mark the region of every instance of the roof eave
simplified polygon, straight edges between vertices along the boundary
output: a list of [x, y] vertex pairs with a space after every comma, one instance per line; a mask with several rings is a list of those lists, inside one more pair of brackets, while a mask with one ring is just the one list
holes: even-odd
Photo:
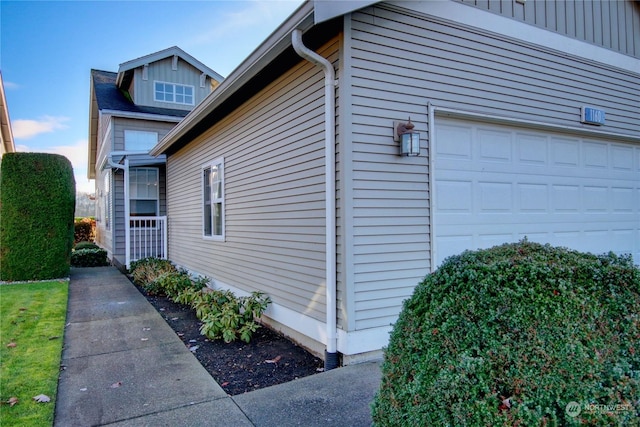
[[183, 137], [199, 122], [219, 106], [260, 71], [264, 66], [272, 61], [281, 53], [291, 45], [291, 33], [298, 28], [305, 32], [314, 25], [313, 18], [314, 3], [309, 1], [303, 4], [261, 44], [212, 92], [197, 106], [151, 150], [150, 154], [155, 156], [166, 153], [169, 149]]

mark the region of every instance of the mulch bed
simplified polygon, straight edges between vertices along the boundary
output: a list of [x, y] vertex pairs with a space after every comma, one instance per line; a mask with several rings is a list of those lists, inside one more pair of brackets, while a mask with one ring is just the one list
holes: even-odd
[[231, 396], [287, 382], [323, 371], [324, 362], [283, 336], [263, 326], [254, 333], [249, 344], [239, 340], [231, 343], [225, 343], [221, 340], [212, 341], [201, 335], [199, 330], [201, 323], [191, 308], [181, 304], [177, 304], [165, 297], [148, 295], [144, 290], [137, 286], [136, 287], [156, 309], [184, 343], [192, 352], [217, 383]]

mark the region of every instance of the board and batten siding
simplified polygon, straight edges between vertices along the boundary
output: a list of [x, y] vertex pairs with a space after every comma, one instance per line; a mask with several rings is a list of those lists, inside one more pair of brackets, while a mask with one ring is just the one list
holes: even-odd
[[[202, 72], [190, 64], [179, 58], [178, 63], [177, 70], [172, 69], [173, 57], [154, 62], [148, 65], [147, 75], [147, 79], [143, 81], [143, 68], [140, 67], [134, 70], [135, 76], [134, 80], [135, 84], [130, 88], [132, 97], [135, 104], [168, 108], [190, 110], [204, 99], [212, 91], [212, 85], [211, 78], [207, 76], [204, 87], [200, 87], [200, 76]], [[193, 86], [194, 90], [194, 105], [188, 105], [164, 102], [158, 102], [154, 100], [154, 81], [158, 81]]]
[[[586, 104], [607, 110], [606, 132], [626, 134], [640, 133], [640, 81], [638, 75], [517, 40], [384, 4], [353, 12], [350, 23], [350, 63], [353, 160], [352, 208], [353, 212], [353, 290], [355, 314], [348, 327], [358, 329], [387, 326], [395, 321], [403, 300], [410, 296], [414, 287], [431, 269], [429, 203], [428, 102], [441, 107], [566, 126], [580, 127], [580, 107]], [[406, 120], [408, 115], [421, 133], [421, 157], [399, 158], [397, 143], [392, 142], [392, 120]]]
[[[286, 72], [225, 118], [214, 124], [204, 133], [167, 159], [168, 189], [169, 259], [192, 271], [212, 278], [215, 286], [227, 285], [248, 292], [256, 290], [267, 293], [274, 303], [323, 322], [326, 310], [325, 283], [324, 124], [323, 74], [320, 69], [301, 59], [300, 63]], [[203, 225], [202, 166], [223, 156], [224, 161], [225, 241], [203, 239]], [[334, 40], [319, 51], [326, 57], [337, 58], [338, 42]], [[295, 329], [297, 325], [286, 325]]]
[[640, 6], [637, 1], [627, 0], [586, 0], [526, 1], [522, 3], [512, 0], [456, 0], [465, 4], [525, 22], [532, 25], [539, 27], [625, 54], [636, 57], [640, 57]]

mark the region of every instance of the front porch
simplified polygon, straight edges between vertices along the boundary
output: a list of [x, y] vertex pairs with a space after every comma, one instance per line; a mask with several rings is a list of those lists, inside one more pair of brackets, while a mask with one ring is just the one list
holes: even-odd
[[125, 222], [126, 229], [125, 234], [125, 257], [126, 267], [130, 268], [131, 262], [148, 257], [167, 258], [167, 216], [129, 216], [129, 220]]
[[105, 159], [103, 168], [112, 170], [113, 189], [109, 185], [109, 192], [105, 191], [109, 204], [106, 210], [108, 216], [114, 218], [110, 232], [112, 237], [112, 262], [123, 269], [129, 269], [132, 262], [148, 257], [167, 258], [166, 176], [165, 168], [166, 156], [153, 157], [143, 152], [113, 151]]

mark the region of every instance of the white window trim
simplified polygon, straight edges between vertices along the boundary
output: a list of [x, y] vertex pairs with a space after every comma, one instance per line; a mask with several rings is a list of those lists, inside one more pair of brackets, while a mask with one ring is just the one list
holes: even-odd
[[[184, 84], [157, 80], [154, 80], [153, 88], [154, 100], [156, 102], [167, 103], [181, 105], [195, 105], [195, 97], [196, 95], [195, 86], [191, 85]], [[156, 92], [155, 88], [157, 83], [167, 84], [172, 85], [174, 89], [173, 93], [174, 101], [159, 100], [156, 96]], [[176, 86], [188, 87], [192, 89], [192, 102], [190, 103], [179, 102], [175, 101], [176, 97], [176, 93], [175, 90]]]
[[[201, 204], [202, 236], [204, 240], [221, 241], [225, 241], [226, 235], [226, 226], [225, 201], [226, 197], [225, 184], [225, 172], [224, 157], [219, 157], [201, 166], [200, 172], [201, 190], [200, 192], [201, 196]], [[221, 180], [222, 197], [219, 199], [221, 204], [221, 212], [222, 216], [221, 221], [221, 235], [214, 235], [213, 232], [214, 228], [212, 223], [211, 225], [212, 235], [205, 235], [205, 228], [204, 194], [205, 187], [204, 176], [204, 171], [216, 165], [220, 165], [221, 173], [220, 172]], [[210, 202], [214, 204], [214, 200], [212, 196]]]
[[[156, 210], [157, 214], [154, 216], [160, 216], [160, 190], [159, 192], [160, 178], [159, 169], [154, 167], [131, 167], [130, 171], [142, 169], [147, 170], [151, 170], [155, 171], [157, 181], [156, 192], [156, 198], [143, 198], [139, 197], [133, 198], [131, 196], [131, 190], [129, 190], [129, 198], [128, 202], [130, 206], [132, 200], [156, 200]], [[139, 216], [132, 216], [130, 213], [130, 220], [135, 220]], [[131, 179], [129, 182], [129, 186], [131, 186]], [[138, 228], [147, 228], [145, 227], [135, 227]]]

